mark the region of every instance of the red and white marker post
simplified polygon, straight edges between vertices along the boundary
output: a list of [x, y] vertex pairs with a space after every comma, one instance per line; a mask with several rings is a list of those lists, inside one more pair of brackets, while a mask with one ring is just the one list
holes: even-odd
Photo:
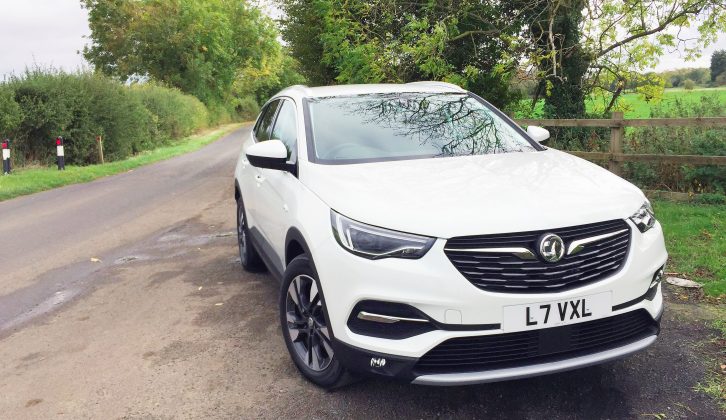
[[58, 171], [59, 170], [64, 170], [65, 168], [64, 153], [64, 142], [63, 138], [60, 136], [56, 138], [57, 158]]
[[2, 151], [3, 171], [3, 175], [7, 175], [11, 173], [10, 150], [10, 143], [9, 139], [4, 139], [1, 144]]

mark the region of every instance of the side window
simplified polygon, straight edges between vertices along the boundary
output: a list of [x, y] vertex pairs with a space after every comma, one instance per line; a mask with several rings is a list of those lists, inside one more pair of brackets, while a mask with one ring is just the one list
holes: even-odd
[[288, 160], [295, 160], [296, 156], [297, 146], [296, 148], [297, 138], [296, 111], [293, 102], [289, 100], [283, 101], [278, 114], [275, 125], [270, 138], [281, 140], [285, 145], [288, 151]]
[[277, 100], [267, 105], [265, 109], [258, 125], [255, 132], [255, 137], [258, 142], [263, 141], [269, 140], [270, 138], [272, 126], [276, 112], [280, 102], [281, 101]]

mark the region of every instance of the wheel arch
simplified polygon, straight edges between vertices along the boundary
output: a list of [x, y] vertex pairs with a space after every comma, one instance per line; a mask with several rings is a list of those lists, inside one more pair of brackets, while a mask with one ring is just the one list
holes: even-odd
[[310, 249], [302, 233], [296, 227], [291, 227], [287, 233], [285, 243], [285, 253], [284, 257], [286, 266], [297, 256], [305, 254], [310, 260], [314, 267], [313, 258], [310, 252]]

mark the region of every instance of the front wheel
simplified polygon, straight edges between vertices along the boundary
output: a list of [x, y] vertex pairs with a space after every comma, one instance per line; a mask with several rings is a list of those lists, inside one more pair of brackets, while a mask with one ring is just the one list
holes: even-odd
[[351, 378], [337, 358], [333, 349], [326, 308], [321, 294], [316, 275], [307, 256], [297, 256], [287, 267], [282, 285], [279, 304], [283, 336], [288, 350], [294, 363], [305, 378], [317, 385], [327, 389], [338, 387], [348, 382]]

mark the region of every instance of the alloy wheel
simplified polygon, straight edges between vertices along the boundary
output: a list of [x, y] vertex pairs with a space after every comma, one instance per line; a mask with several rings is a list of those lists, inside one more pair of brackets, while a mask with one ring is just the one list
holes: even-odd
[[325, 320], [323, 306], [315, 280], [308, 275], [298, 275], [291, 282], [287, 291], [285, 307], [287, 323], [287, 332], [297, 355], [311, 370], [318, 372], [325, 370], [333, 360], [333, 351], [331, 344], [328, 327]]

